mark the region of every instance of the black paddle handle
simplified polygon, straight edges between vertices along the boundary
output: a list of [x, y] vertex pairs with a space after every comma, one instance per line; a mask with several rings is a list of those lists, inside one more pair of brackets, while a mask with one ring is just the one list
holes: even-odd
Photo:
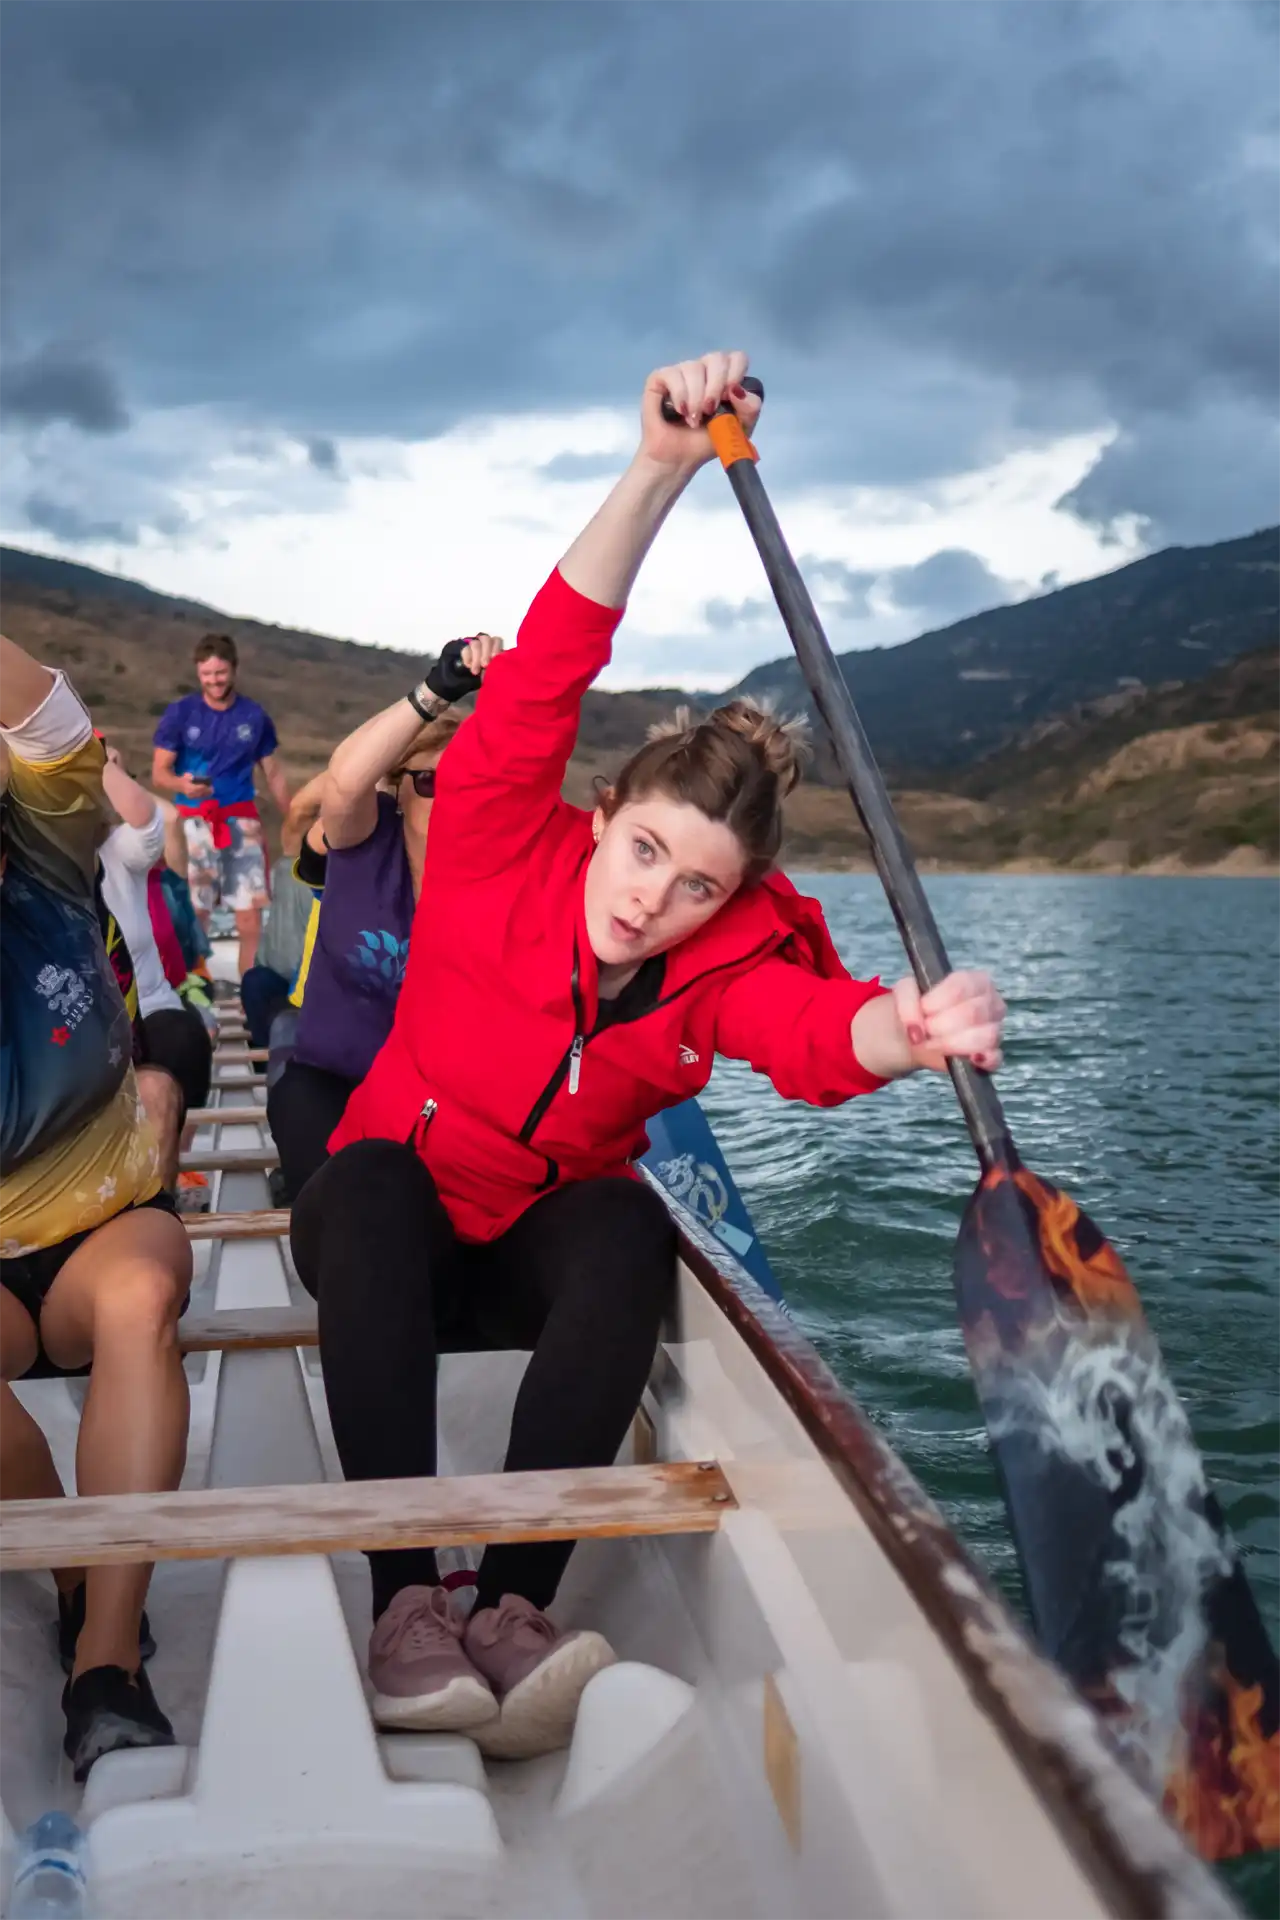
[[[851, 696], [753, 461], [739, 457], [725, 468], [757, 548], [815, 706], [830, 735], [836, 759], [870, 843], [871, 851], [918, 983], [924, 992], [942, 981], [951, 970], [939, 929], [922, 887], [915, 863]], [[977, 1154], [984, 1170], [1013, 1158], [1012, 1140], [991, 1078], [966, 1061], [952, 1059], [947, 1065]], [[762, 397], [763, 388], [753, 380], [743, 383]]]

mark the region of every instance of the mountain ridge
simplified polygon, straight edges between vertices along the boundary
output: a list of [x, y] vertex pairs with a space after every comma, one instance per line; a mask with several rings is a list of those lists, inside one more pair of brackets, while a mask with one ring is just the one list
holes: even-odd
[[[1148, 686], [1199, 679], [1239, 655], [1273, 643], [1280, 621], [1280, 528], [1267, 528], [1240, 538], [1201, 547], [1170, 547], [1101, 576], [966, 618], [893, 647], [846, 653], [837, 657], [878, 758], [887, 769], [934, 775], [1001, 750], [1038, 721], [1131, 684]], [[810, 706], [797, 662], [786, 656], [750, 670], [730, 693], [758, 697], [765, 693], [789, 707]]]
[[[1148, 686], [1113, 674], [1105, 691], [1034, 718], [988, 751], [942, 766], [888, 769], [906, 830], [925, 868], [1268, 871], [1280, 857], [1276, 770], [1280, 722], [1280, 658], [1264, 592], [1227, 615], [1246, 630], [1266, 627], [1268, 643], [1201, 672]], [[210, 625], [233, 632], [241, 649], [243, 685], [274, 714], [289, 775], [297, 781], [320, 769], [340, 736], [398, 696], [421, 675], [427, 657], [229, 617], [215, 609], [82, 568], [27, 577], [0, 551], [6, 631], [40, 657], [67, 668], [96, 717], [137, 772], [147, 771], [155, 718], [178, 693], [194, 685], [191, 642]], [[628, 693], [588, 692], [565, 791], [573, 801], [588, 805], [653, 723], [690, 697], [672, 688]], [[815, 771], [788, 801], [787, 862], [793, 867], [865, 867], [870, 859], [846, 792], [820, 750]], [[1161, 657], [1204, 666], [1206, 648], [1165, 649]], [[1239, 549], [1269, 552], [1269, 534], [1225, 545]], [[1225, 569], [1215, 561], [1209, 579], [1232, 582], [1239, 554]], [[870, 726], [876, 753], [887, 764], [881, 726]], [[1212, 611], [1211, 589], [1201, 582], [1199, 612]]]

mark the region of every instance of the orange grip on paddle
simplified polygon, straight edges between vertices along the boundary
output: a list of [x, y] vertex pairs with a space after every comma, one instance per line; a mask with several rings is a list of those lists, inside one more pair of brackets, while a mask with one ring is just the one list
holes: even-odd
[[727, 469], [740, 460], [747, 459], [754, 462], [758, 460], [757, 451], [749, 439], [737, 415], [730, 411], [716, 413], [706, 424], [709, 435], [723, 466]]

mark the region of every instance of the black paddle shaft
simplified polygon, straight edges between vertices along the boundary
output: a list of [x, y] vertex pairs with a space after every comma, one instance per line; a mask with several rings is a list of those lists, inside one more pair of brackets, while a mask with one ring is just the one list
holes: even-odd
[[[754, 540], [816, 708], [830, 735], [838, 764], [870, 843], [872, 853], [914, 972], [922, 992], [940, 983], [951, 970], [942, 938], [922, 886], [913, 857], [845, 681], [753, 460], [739, 457], [725, 468]], [[1013, 1158], [1012, 1140], [991, 1079], [967, 1061], [951, 1059], [947, 1067], [983, 1170]], [[757, 381], [749, 387], [764, 392]]]

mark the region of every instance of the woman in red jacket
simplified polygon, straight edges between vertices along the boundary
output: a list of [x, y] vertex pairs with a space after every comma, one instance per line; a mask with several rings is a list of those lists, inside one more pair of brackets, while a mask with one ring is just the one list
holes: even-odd
[[[848, 976], [817, 907], [776, 871], [784, 797], [798, 775], [790, 730], [742, 700], [651, 741], [631, 759], [593, 814], [560, 798], [584, 692], [602, 669], [639, 565], [665, 517], [712, 450], [703, 423], [726, 395], [750, 431], [759, 405], [741, 386], [747, 358], [734, 352], [659, 370], [645, 383], [642, 443], [632, 464], [533, 602], [514, 649], [497, 658], [440, 768], [421, 898], [394, 1027], [330, 1141], [332, 1156], [298, 1196], [292, 1239], [297, 1269], [318, 1300], [321, 1355], [335, 1438], [348, 1479], [429, 1475], [436, 1469], [435, 1382], [438, 1352], [488, 1346], [533, 1349], [516, 1402], [506, 1468], [513, 1471], [607, 1464], [615, 1458], [640, 1400], [674, 1278], [675, 1234], [663, 1202], [628, 1170], [645, 1145], [645, 1118], [705, 1087], [717, 1052], [749, 1061], [787, 1097], [830, 1106], [954, 1054], [997, 1067], [1004, 1007], [987, 974], [955, 974], [922, 999], [911, 980], [887, 990]], [[475, 1608], [465, 1625], [452, 1609], [429, 1550], [371, 1553], [375, 1623], [369, 1661], [377, 1718], [387, 1726], [468, 1730], [489, 1753], [527, 1755], [566, 1743], [585, 1681], [614, 1656], [598, 1633], [560, 1633], [546, 1616], [572, 1543], [490, 1547], [480, 1568]], [[668, 396], [685, 424], [663, 420]]]

